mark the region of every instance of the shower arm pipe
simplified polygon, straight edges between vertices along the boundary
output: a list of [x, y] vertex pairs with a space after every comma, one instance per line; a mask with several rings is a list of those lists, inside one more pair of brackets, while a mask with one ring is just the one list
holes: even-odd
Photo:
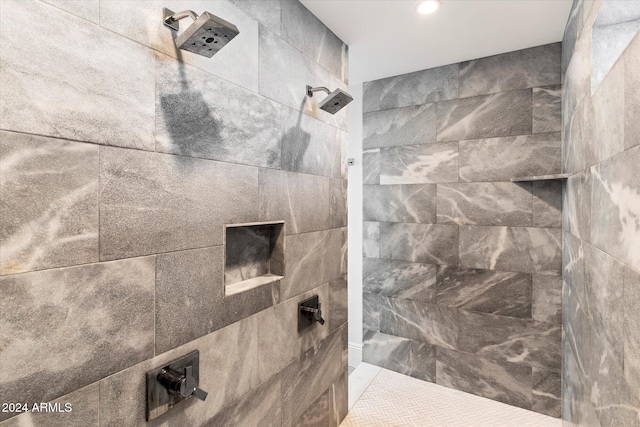
[[166, 16], [164, 20], [165, 25], [170, 26], [170, 28], [174, 29], [173, 26], [176, 22], [187, 17], [191, 17], [195, 22], [199, 18], [198, 14], [190, 10], [186, 10], [180, 12], [174, 13], [169, 16]]
[[324, 87], [315, 87], [315, 88], [308, 85], [306, 87], [307, 91], [307, 95], [310, 97], [312, 97], [314, 92], [322, 91], [328, 93], [326, 94], [331, 94], [331, 92], [328, 88]]

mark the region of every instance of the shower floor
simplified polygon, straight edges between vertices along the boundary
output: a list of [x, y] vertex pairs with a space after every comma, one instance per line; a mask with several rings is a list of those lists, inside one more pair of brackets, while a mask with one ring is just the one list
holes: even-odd
[[491, 400], [416, 379], [368, 364], [362, 362], [349, 377], [349, 413], [340, 427], [458, 427], [561, 427], [561, 420]]

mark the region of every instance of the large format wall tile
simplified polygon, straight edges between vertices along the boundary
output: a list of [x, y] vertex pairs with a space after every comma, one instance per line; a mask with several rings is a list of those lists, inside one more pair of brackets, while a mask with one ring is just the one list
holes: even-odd
[[458, 309], [418, 301], [402, 300], [393, 298], [381, 297], [380, 316], [380, 332], [410, 339], [415, 341], [424, 342], [446, 348], [457, 348], [458, 336]]
[[345, 81], [347, 76], [346, 68], [348, 47], [299, 1], [293, 0], [282, 0], [281, 18], [287, 25], [282, 26], [281, 35], [282, 39], [290, 43], [341, 80]]
[[437, 384], [478, 395], [512, 405], [527, 409], [531, 409], [532, 394], [531, 390], [532, 378], [531, 367], [510, 363], [496, 363], [475, 355], [457, 351], [437, 348], [436, 379]]
[[209, 427], [228, 426], [259, 427], [280, 427], [282, 422], [282, 415], [281, 386], [280, 375], [277, 374], [254, 389], [229, 406], [225, 408], [203, 426]]
[[285, 132], [284, 122], [291, 109], [198, 69], [178, 62], [167, 56], [157, 54], [156, 93], [156, 151], [182, 155], [279, 169], [281, 165], [281, 146]]
[[637, 101], [640, 97], [640, 74], [636, 72], [640, 67], [640, 34], [639, 32], [630, 44], [624, 56], [624, 64], [625, 68], [624, 75], [624, 91], [625, 103], [624, 107], [625, 115], [625, 126], [624, 130], [625, 140], [625, 149], [628, 149], [636, 145], [640, 144], [640, 121], [636, 118], [640, 116], [640, 105]]
[[343, 261], [343, 255], [346, 250], [346, 228], [287, 236], [285, 243], [285, 264], [286, 268], [285, 277], [280, 283], [280, 300], [285, 300], [322, 284], [341, 277], [346, 271]]
[[532, 201], [531, 184], [527, 183], [520, 184], [510, 183], [454, 183], [452, 184], [438, 184], [437, 197], [437, 211], [438, 223], [461, 224], [527, 226], [532, 225]]
[[[0, 395], [10, 397], [13, 402], [44, 402], [73, 391], [153, 356], [154, 326], [154, 259], [149, 257], [20, 274], [0, 278], [3, 297], [0, 301], [0, 339], [4, 342], [0, 367]], [[5, 412], [0, 418], [8, 418]]]
[[282, 385], [283, 419], [283, 426], [291, 426], [323, 392], [329, 388], [341, 376], [343, 369], [341, 357], [342, 351], [342, 331], [344, 327], [330, 335], [316, 347], [309, 350], [289, 364], [281, 371]]
[[424, 264], [401, 261], [364, 258], [363, 263], [363, 291], [400, 299], [415, 300], [435, 303], [436, 266], [431, 264]]
[[547, 323], [562, 324], [562, 292], [563, 280], [562, 276], [533, 275], [532, 280], [532, 318], [537, 321]]
[[460, 181], [508, 181], [512, 178], [518, 177], [554, 174], [560, 173], [561, 167], [561, 137], [559, 133], [549, 133], [551, 134], [525, 135], [476, 140], [461, 141], [459, 145]]
[[43, 1], [59, 8], [80, 17], [97, 24], [99, 23], [99, 0], [87, 0], [83, 1], [65, 0], [43, 0]]
[[557, 418], [561, 416], [561, 374], [558, 372], [543, 370], [539, 368], [533, 368], [532, 373], [532, 410], [541, 413]]
[[637, 222], [640, 217], [640, 176], [637, 172], [637, 168], [640, 163], [640, 147], [636, 146], [617, 156], [600, 164], [592, 170], [593, 174], [593, 185], [591, 229], [591, 242], [598, 247], [620, 260], [635, 268], [640, 270], [640, 227]]
[[431, 143], [436, 140], [436, 111], [435, 104], [425, 104], [416, 106], [365, 113], [363, 117], [363, 148], [370, 148]]
[[332, 418], [332, 387], [330, 387], [314, 402], [309, 407], [299, 418], [293, 425], [295, 426], [316, 427], [326, 427], [330, 425]]
[[101, 198], [100, 217], [100, 257], [105, 260], [222, 244], [223, 224], [252, 222], [258, 219], [258, 169], [251, 167], [183, 157], [114, 148], [101, 148], [100, 159]]
[[432, 223], [436, 223], [436, 185], [365, 185], [363, 189], [363, 217], [365, 221]]
[[458, 227], [450, 225], [428, 225], [424, 224], [380, 223], [380, 258], [419, 262], [446, 264], [456, 264], [458, 260]]
[[379, 244], [380, 230], [380, 223], [376, 222], [369, 222], [365, 221], [363, 224], [363, 256], [370, 258], [380, 258], [380, 248]]
[[282, 140], [282, 169], [309, 174], [346, 178], [346, 174], [342, 170], [342, 165], [346, 165], [346, 158], [343, 149], [346, 145], [347, 134], [335, 128], [296, 110], [290, 110], [286, 123], [286, 128]]
[[384, 185], [397, 184], [411, 184], [453, 182], [458, 182], [458, 142], [391, 147], [380, 148], [380, 184]]
[[[152, 52], [136, 43], [122, 38], [87, 21], [40, 2], [9, 1], [3, 1], [0, 11], [0, 33], [3, 43], [0, 59], [4, 65], [0, 71], [0, 78], [3, 83], [0, 87], [0, 125], [1, 129], [149, 150], [153, 150], [154, 116], [154, 58]], [[30, 37], [41, 33], [43, 37]]]
[[487, 138], [502, 136], [522, 134], [530, 134], [532, 129], [532, 89], [506, 92], [490, 95], [440, 102], [436, 104], [437, 114], [437, 141], [455, 141], [468, 139]]
[[363, 184], [367, 185], [370, 184], [380, 184], [380, 148], [364, 150], [363, 153], [362, 163], [363, 167]]
[[512, 227], [496, 227], [460, 226], [460, 261], [461, 265], [468, 267], [553, 275], [560, 275], [562, 259], [561, 250], [561, 231], [557, 229]]
[[[328, 229], [330, 225], [330, 199], [331, 179], [317, 176], [266, 169], [259, 169], [259, 205], [260, 221], [268, 221], [285, 220], [286, 234], [295, 234]], [[344, 204], [344, 199], [339, 200]]]
[[429, 344], [395, 336], [372, 331], [366, 331], [364, 335], [362, 354], [364, 362], [369, 363], [407, 375], [427, 381], [435, 382], [436, 378], [436, 347]]
[[461, 98], [540, 86], [549, 86], [561, 83], [561, 42], [502, 54], [461, 63], [459, 80]]
[[380, 95], [383, 88], [382, 87], [383, 85], [378, 83], [378, 81], [372, 81], [363, 83], [363, 113], [380, 110]]
[[165, 425], [192, 426], [201, 425], [259, 385], [258, 376], [258, 363], [257, 318], [254, 316], [231, 325], [152, 358], [104, 379], [100, 383], [100, 423], [109, 426], [120, 426], [143, 427], [150, 425], [145, 420], [145, 372], [162, 366], [196, 349], [200, 352], [200, 369], [199, 386], [209, 393], [205, 404], [197, 399], [192, 399], [182, 404], [182, 408], [170, 411], [151, 425]]
[[380, 319], [381, 297], [377, 294], [373, 294], [365, 292], [363, 294], [363, 327], [365, 330], [378, 331], [380, 330]]
[[[327, 317], [329, 333], [334, 331], [347, 322], [348, 314], [348, 283], [346, 275], [342, 277], [329, 282], [329, 289], [328, 310], [325, 310]], [[325, 300], [324, 305], [328, 304]]]
[[561, 89], [561, 85], [552, 86], [533, 89], [533, 118], [532, 129], [533, 133], [542, 133], [559, 132], [562, 130]]
[[563, 197], [563, 230], [573, 235], [586, 241], [590, 241], [591, 215], [592, 196], [593, 176], [589, 168], [573, 175], [568, 178]]
[[560, 180], [543, 181], [533, 182], [533, 227], [539, 227], [562, 228], [562, 196], [563, 182]]
[[473, 313], [461, 310], [459, 314], [459, 332], [458, 349], [462, 351], [471, 352], [491, 360], [523, 363], [531, 366], [555, 370], [559, 370], [561, 366], [561, 325], [548, 324], [526, 319], [520, 319], [481, 313]]
[[444, 66], [391, 77], [366, 83], [365, 102], [365, 111], [373, 111], [381, 109], [387, 109], [418, 105], [453, 99], [458, 96], [458, 64]]
[[98, 146], [61, 140], [0, 131], [0, 242], [2, 246], [0, 253], [0, 274], [10, 274], [94, 262], [98, 261]]
[[531, 317], [532, 306], [531, 283], [531, 276], [527, 274], [463, 268], [455, 266], [438, 266], [437, 283], [437, 305], [456, 307], [471, 311], [497, 314], [506, 316], [526, 318]]
[[348, 223], [348, 205], [347, 201], [348, 187], [348, 181], [345, 179], [330, 179], [330, 228], [336, 228], [347, 227]]
[[[100, 5], [100, 22], [101, 26], [121, 35], [172, 57], [179, 61], [189, 64], [256, 92], [258, 91], [258, 23], [238, 7], [227, 1], [217, 1], [213, 4], [206, 0], [148, 0], [141, 2], [122, 2], [118, 0], [101, 0]], [[240, 32], [225, 48], [209, 58], [176, 48], [174, 40], [176, 34], [164, 25], [160, 18], [164, 6], [176, 12], [191, 8], [198, 13], [208, 11], [237, 26]], [[190, 24], [190, 19], [179, 21], [181, 30]]]
[[321, 86], [330, 87], [332, 91], [337, 87], [347, 90], [345, 84], [311, 59], [264, 27], [260, 27], [259, 57], [260, 61], [259, 86], [260, 94], [330, 124], [342, 129], [346, 129], [346, 113], [347, 109], [343, 109], [334, 115], [319, 109], [316, 104], [324, 97], [323, 93], [316, 93], [314, 97], [308, 98], [305, 90], [306, 84], [315, 87]]
[[322, 307], [324, 317], [329, 323], [331, 306], [329, 284], [325, 284], [287, 300], [269, 309], [263, 311], [258, 314], [258, 339], [260, 356], [259, 361], [259, 380], [264, 381], [278, 372], [302, 353], [317, 345], [329, 335], [329, 324], [322, 325], [316, 324], [298, 333], [298, 309], [299, 303], [317, 294]]
[[282, 9], [281, 4], [281, 0], [271, 0], [268, 2], [261, 0], [228, 0], [230, 1], [276, 34], [280, 35], [281, 29], [281, 13]]
[[633, 390], [640, 390], [640, 336], [637, 332], [640, 328], [640, 312], [637, 307], [640, 307], [640, 273], [625, 267], [623, 279], [624, 295], [624, 377]]

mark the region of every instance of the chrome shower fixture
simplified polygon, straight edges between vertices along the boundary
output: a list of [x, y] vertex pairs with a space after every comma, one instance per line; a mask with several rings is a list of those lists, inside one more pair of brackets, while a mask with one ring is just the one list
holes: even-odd
[[327, 87], [312, 87], [308, 85], [306, 87], [307, 96], [312, 97], [314, 92], [321, 91], [325, 92], [329, 95], [318, 104], [319, 108], [332, 114], [336, 113], [348, 104], [353, 100], [352, 96], [339, 88], [332, 92]]
[[179, 20], [190, 16], [194, 21], [191, 25], [184, 30], [175, 40], [176, 46], [181, 49], [203, 56], [210, 57], [214, 55], [235, 37], [239, 34], [238, 28], [234, 25], [208, 12], [205, 12], [199, 16], [195, 12], [188, 10], [176, 13], [164, 7], [163, 12], [163, 17], [164, 25], [175, 31], [179, 31]]

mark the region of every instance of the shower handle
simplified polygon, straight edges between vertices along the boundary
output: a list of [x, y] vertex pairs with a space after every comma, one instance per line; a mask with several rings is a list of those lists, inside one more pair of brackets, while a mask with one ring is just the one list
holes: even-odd
[[158, 376], [158, 381], [172, 393], [177, 394], [184, 398], [192, 396], [204, 401], [209, 393], [197, 387], [196, 381], [192, 372], [192, 366], [186, 366], [182, 374], [171, 369], [163, 369]]
[[318, 304], [318, 308], [309, 307], [307, 306], [303, 306], [301, 307], [301, 311], [305, 313], [309, 319], [313, 318], [316, 321], [320, 323], [322, 325], [324, 325], [325, 321], [322, 317], [322, 312], [320, 306], [322, 304]]

